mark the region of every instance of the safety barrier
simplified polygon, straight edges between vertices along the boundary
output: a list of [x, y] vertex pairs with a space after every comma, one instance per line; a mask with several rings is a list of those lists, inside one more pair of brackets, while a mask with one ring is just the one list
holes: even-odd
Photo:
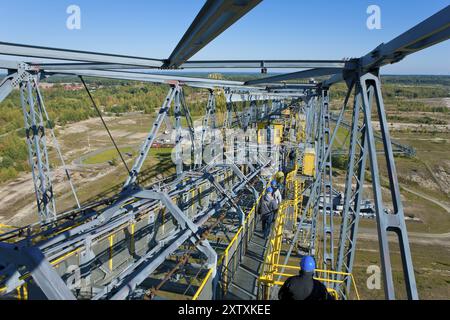
[[[289, 277], [295, 275], [290, 273], [283, 273], [285, 269], [299, 271], [301, 267], [279, 264], [285, 227], [289, 223], [297, 224], [298, 213], [301, 212], [303, 199], [302, 192], [303, 187], [302, 182], [297, 179], [298, 168], [293, 168], [295, 169], [286, 176], [286, 195], [288, 199], [282, 202], [279, 208], [277, 216], [272, 230], [270, 236], [269, 245], [265, 257], [262, 272], [258, 280], [259, 285], [258, 296], [261, 299], [267, 300], [271, 298], [271, 290], [274, 285], [280, 286], [285, 282], [280, 280], [284, 277]], [[340, 297], [334, 287], [337, 285], [343, 284], [345, 280], [336, 280], [337, 278], [344, 279], [351, 278], [355, 290], [355, 294], [358, 300], [360, 299], [356, 284], [352, 274], [327, 270], [316, 269], [315, 273], [320, 276], [314, 278], [320, 281], [326, 285], [329, 293], [337, 299]], [[311, 215], [310, 209], [306, 211]]]
[[0, 235], [3, 231], [4, 232], [7, 230], [14, 230], [18, 228], [16, 227], [15, 227], [3, 224], [0, 223]]
[[261, 275], [258, 280], [261, 285], [262, 283], [261, 290], [257, 292], [268, 300], [270, 288], [263, 284], [273, 282], [277, 264], [279, 263], [283, 238], [284, 227], [290, 215], [294, 221], [292, 222], [295, 224], [297, 220], [299, 199], [298, 200], [299, 192], [295, 189], [299, 187], [299, 185], [295, 180], [297, 168], [293, 168], [295, 169], [286, 175], [286, 195], [290, 197], [292, 192], [293, 196], [293, 199], [285, 200], [280, 204], [274, 223], [273, 227], [269, 236], [268, 248], [267, 248]]
[[[354, 277], [351, 273], [347, 273], [328, 270], [316, 269], [314, 274], [328, 275], [324, 278], [323, 276], [319, 277], [315, 277], [313, 278], [325, 284], [329, 293], [335, 297], [339, 298], [337, 291], [332, 287], [338, 284], [345, 284], [345, 280], [336, 280], [337, 276], [341, 276], [342, 279], [349, 278], [352, 280], [352, 283], [357, 300], [360, 300], [360, 296], [358, 291]], [[279, 270], [290, 270], [297, 271], [297, 275], [301, 268], [298, 266], [275, 264], [274, 269], [273, 275], [279, 276], [287, 278], [296, 275], [295, 273], [285, 273], [279, 272]], [[277, 280], [262, 278], [261, 276], [260, 281], [262, 282], [269, 288], [275, 285], [279, 286], [283, 285], [284, 281], [277, 281]], [[270, 294], [267, 296], [270, 297]]]
[[[242, 226], [238, 230], [221, 256], [218, 261], [217, 268], [219, 275], [218, 283], [219, 283], [221, 287], [220, 294], [225, 295], [237, 269], [241, 261], [247, 250], [247, 247], [257, 223], [257, 209], [262, 195], [257, 200], [248, 214]], [[212, 289], [212, 280], [213, 269], [210, 269], [200, 285], [192, 300], [202, 300], [208, 294], [204, 292], [213, 291], [211, 290], [205, 290], [205, 288]]]
[[[268, 246], [266, 253], [262, 270], [262, 275], [258, 278], [259, 282], [265, 283], [269, 283], [274, 281], [275, 265], [279, 263], [283, 234], [284, 225], [286, 216], [286, 210], [287, 206], [286, 202], [283, 202], [278, 209], [278, 213], [275, 220], [274, 225], [271, 231]], [[268, 286], [263, 286], [263, 297], [269, 297]]]
[[[193, 300], [211, 300], [212, 298], [213, 279], [212, 275], [213, 273], [213, 269], [209, 269], [208, 273], [207, 274], [201, 283], [197, 291], [194, 295], [192, 299]], [[212, 290], [203, 290], [206, 288], [210, 288]]]

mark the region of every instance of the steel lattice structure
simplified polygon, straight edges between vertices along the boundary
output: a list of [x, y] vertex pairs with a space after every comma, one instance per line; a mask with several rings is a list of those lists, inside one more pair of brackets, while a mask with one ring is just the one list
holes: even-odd
[[[0, 68], [7, 69], [9, 74], [0, 82], [0, 102], [16, 88], [20, 90], [40, 223], [8, 232], [0, 237], [0, 282], [8, 293], [25, 283], [24, 278], [30, 277], [48, 299], [127, 299], [175, 251], [188, 245], [201, 256], [198, 263], [212, 272], [213, 288], [224, 275], [219, 269], [217, 252], [205, 237], [205, 230], [220, 224], [220, 214], [230, 219], [229, 212], [238, 213], [238, 226], [244, 227], [249, 216], [244, 198], [255, 206], [269, 179], [279, 169], [271, 166], [270, 155], [277, 153], [270, 144], [256, 164], [251, 162], [249, 149], [260, 148], [249, 135], [239, 144], [237, 137], [227, 143], [233, 147], [223, 155], [223, 163], [194, 161], [195, 165], [187, 166], [181, 162], [182, 116], [187, 120], [189, 136], [193, 145], [195, 130], [182, 89], [186, 86], [208, 90], [209, 96], [202, 128], [200, 158], [207, 152], [203, 147], [209, 129], [240, 127], [245, 132], [258, 122], [267, 120], [286, 109], [305, 116], [305, 143], [317, 149], [316, 175], [304, 193], [309, 198], [297, 223], [296, 240], [301, 232], [308, 230], [311, 253], [317, 252], [317, 235], [322, 234], [323, 246], [321, 251], [323, 268], [348, 273], [352, 271], [358, 232], [360, 205], [364, 190], [366, 164], [370, 163], [386, 299], [396, 299], [387, 236], [392, 232], [398, 234], [408, 299], [418, 299], [417, 291], [392, 147], [381, 90], [380, 69], [387, 64], [396, 63], [411, 54], [450, 38], [450, 5], [389, 42], [380, 45], [364, 56], [348, 60], [284, 60], [192, 61], [191, 57], [260, 3], [260, 0], [208, 0], [167, 60], [13, 44], [0, 42], [0, 55], [21, 57], [19, 61], [0, 60]], [[47, 115], [38, 84], [39, 80], [53, 75], [70, 75], [131, 80], [169, 85], [169, 91], [131, 169], [120, 193], [110, 198], [63, 213], [56, 213], [45, 139]], [[332, 206], [332, 146], [351, 97], [354, 97], [352, 120], [347, 126], [350, 132], [349, 160], [344, 196], [344, 207], [336, 254], [334, 248]], [[176, 176], [157, 185], [143, 186], [139, 184], [139, 175], [160, 128], [167, 120], [172, 109], [175, 116], [175, 132]], [[259, 69], [265, 73], [270, 69], [306, 69], [291, 73], [265, 77], [243, 82], [189, 77], [173, 74], [169, 70], [194, 69], [228, 69]], [[64, 259], [71, 259], [74, 255], [78, 257], [82, 282], [90, 283], [87, 293], [72, 289], [54, 267]], [[387, 214], [382, 196], [375, 139], [382, 141], [388, 172], [394, 212]], [[348, 91], [339, 117], [329, 113], [329, 96], [334, 84], [343, 81], [347, 84]], [[126, 266], [114, 270], [112, 254], [109, 260], [103, 256], [105, 241], [114, 244]], [[222, 90], [226, 96], [226, 116], [222, 127], [216, 121], [216, 90]], [[335, 287], [343, 298], [349, 298], [350, 279], [345, 279], [345, 285]], [[303, 84], [285, 82], [327, 76], [326, 81]], [[379, 136], [372, 128], [372, 110], [377, 112], [381, 130]], [[243, 154], [244, 164], [236, 165], [239, 152]], [[127, 250], [123, 249], [131, 234], [133, 243]], [[169, 232], [159, 230], [161, 223], [169, 225]], [[43, 59], [41, 63], [29, 62], [29, 57]], [[193, 190], [197, 190], [197, 196], [185, 199]], [[148, 72], [152, 70], [167, 70], [165, 74]], [[333, 132], [330, 126], [332, 120], [337, 123]], [[242, 111], [236, 109], [238, 103], [243, 104]], [[211, 144], [220, 145], [213, 136]], [[217, 298], [215, 289], [209, 298]], [[321, 216], [322, 230], [317, 227]], [[217, 158], [214, 149], [209, 156]]]

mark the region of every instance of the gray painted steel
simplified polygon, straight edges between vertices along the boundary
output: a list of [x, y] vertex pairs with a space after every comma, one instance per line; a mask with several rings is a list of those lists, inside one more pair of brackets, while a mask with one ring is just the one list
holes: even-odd
[[[417, 291], [392, 148], [381, 91], [379, 68], [387, 64], [398, 62], [408, 55], [450, 38], [450, 5], [401, 35], [358, 59], [321, 61], [317, 60], [259, 60], [187, 61], [195, 54], [258, 4], [260, 0], [208, 0], [168, 60], [22, 45], [0, 42], [0, 55], [64, 60], [60, 63], [29, 64], [13, 61], [0, 61], [0, 68], [8, 70], [8, 75], [0, 84], [0, 102], [17, 86], [20, 90], [32, 172], [41, 223], [2, 235], [0, 245], [0, 276], [6, 275], [7, 291], [24, 282], [20, 278], [24, 266], [37, 285], [49, 299], [74, 299], [74, 295], [64, 282], [65, 269], [51, 266], [50, 262], [74, 250], [82, 250], [78, 258], [69, 257], [67, 263], [83, 264], [84, 281], [97, 281], [91, 293], [94, 299], [125, 299], [160, 265], [189, 239], [206, 258], [208, 267], [216, 268], [217, 254], [207, 242], [199, 240], [199, 229], [224, 206], [237, 208], [242, 222], [245, 213], [234, 199], [247, 188], [254, 196], [259, 192], [249, 183], [255, 179], [265, 185], [261, 174], [271, 161], [259, 158], [257, 165], [248, 163], [245, 175], [236, 165], [222, 166], [212, 164], [187, 171], [177, 162], [177, 177], [172, 181], [164, 181], [152, 190], [146, 190], [137, 184], [137, 178], [160, 127], [166, 119], [173, 100], [175, 100], [177, 147], [181, 144], [181, 112], [185, 112], [192, 138], [193, 126], [181, 89], [183, 85], [208, 89], [220, 88], [227, 92], [227, 117], [224, 127], [233, 127], [233, 110], [241, 127], [245, 129], [288, 107], [287, 100], [305, 102], [295, 111], [306, 113], [306, 142], [311, 145], [316, 142], [317, 153], [316, 178], [305, 192], [309, 197], [297, 227], [296, 240], [300, 230], [309, 231], [310, 249], [314, 255], [320, 199], [323, 198], [323, 213], [324, 261], [327, 268], [351, 273], [355, 254], [360, 208], [363, 192], [366, 158], [370, 159], [381, 260], [387, 299], [396, 299], [387, 236], [390, 231], [398, 235], [408, 299], [418, 299]], [[47, 151], [44, 125], [47, 115], [38, 87], [39, 71], [45, 75], [60, 74], [102, 77], [169, 84], [171, 88], [156, 120], [141, 148], [140, 153], [121, 193], [111, 198], [56, 216]], [[342, 219], [337, 259], [334, 263], [330, 200], [332, 196], [331, 173], [331, 148], [354, 85], [355, 91], [349, 158], [344, 197], [344, 211]], [[120, 70], [155, 68], [213, 68], [259, 68], [265, 72], [270, 68], [313, 68], [308, 70], [243, 82], [125, 71]], [[151, 227], [151, 232], [139, 241], [140, 258], [135, 258], [132, 250], [122, 250], [110, 260], [116, 265], [127, 265], [116, 270], [105, 270], [107, 245], [104, 238], [137, 222], [140, 230]], [[387, 211], [382, 197], [375, 138], [371, 116], [372, 104], [377, 108], [384, 153], [387, 165], [394, 213]], [[343, 80], [347, 82], [349, 89], [334, 132], [330, 138], [328, 106], [328, 91], [332, 85]], [[209, 186], [208, 206], [191, 208], [196, 201], [185, 194], [204, 183]], [[174, 220], [165, 222], [171, 227], [169, 232], [161, 234], [153, 213], [159, 212], [161, 205], [168, 209]], [[305, 85], [277, 84], [277, 82], [315, 77], [333, 75], [324, 82]], [[215, 95], [210, 95], [204, 129], [210, 124], [215, 128]], [[344, 285], [336, 287], [345, 299], [349, 297], [350, 279], [346, 277]], [[239, 114], [234, 103], [250, 101], [249, 107]], [[247, 162], [252, 141], [247, 137], [244, 144]], [[121, 233], [117, 239], [119, 248], [129, 238]], [[313, 221], [305, 221], [306, 214], [312, 208]], [[226, 172], [232, 173], [232, 181], [224, 181]], [[186, 199], [191, 201], [191, 207], [180, 207]], [[217, 278], [208, 287], [214, 290]], [[272, 100], [272, 109], [268, 110], [268, 100]], [[176, 205], [172, 197], [182, 198]], [[14, 246], [5, 241], [18, 240]], [[269, 145], [269, 153], [277, 152]], [[260, 108], [258, 100], [265, 101]], [[144, 216], [144, 222], [135, 220]]]
[[261, 2], [261, 0], [208, 0], [202, 8], [170, 56], [165, 66], [169, 68], [177, 67], [184, 63], [219, 35]]

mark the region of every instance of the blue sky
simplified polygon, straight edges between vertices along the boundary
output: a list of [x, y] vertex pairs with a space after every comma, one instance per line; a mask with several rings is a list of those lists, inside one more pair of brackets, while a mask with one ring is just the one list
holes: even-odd
[[[264, 0], [263, 2], [196, 55], [193, 59], [340, 59], [346, 57], [358, 57], [367, 53], [383, 42], [388, 41], [450, 4], [450, 0], [320, 0]], [[23, 0], [19, 1], [1, 1], [0, 41], [56, 47], [161, 58], [167, 58], [204, 3], [202, 0], [127, 0], [69, 0]], [[450, 42], [448, 41], [408, 57], [398, 64], [385, 67], [382, 73], [399, 74], [441, 74], [450, 75]], [[82, 30], [68, 30], [66, 26], [66, 9], [71, 3], [81, 7]], [[382, 30], [370, 30], [366, 29], [367, 7], [372, 4], [380, 5]]]

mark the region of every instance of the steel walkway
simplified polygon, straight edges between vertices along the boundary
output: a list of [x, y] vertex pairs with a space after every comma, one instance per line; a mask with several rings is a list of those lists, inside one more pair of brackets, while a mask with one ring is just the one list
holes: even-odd
[[229, 286], [227, 294], [224, 297], [225, 300], [256, 300], [257, 296], [258, 278], [262, 268], [268, 240], [263, 238], [262, 233], [262, 224], [260, 219], [257, 223], [251, 239], [248, 244], [246, 253], [243, 256], [240, 264], [236, 271], [233, 279]]

